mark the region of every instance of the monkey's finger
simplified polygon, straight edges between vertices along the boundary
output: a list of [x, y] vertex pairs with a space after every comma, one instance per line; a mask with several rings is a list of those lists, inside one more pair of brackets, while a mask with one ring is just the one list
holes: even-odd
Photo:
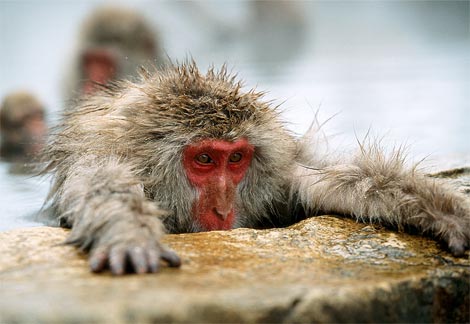
[[130, 258], [130, 260], [135, 272], [138, 274], [142, 274], [147, 272], [147, 262], [143, 247], [135, 246], [130, 248], [127, 251]]
[[99, 272], [103, 271], [107, 263], [108, 259], [108, 248], [104, 247], [99, 247], [94, 250], [93, 250], [89, 259], [89, 263], [90, 267], [93, 272]]
[[459, 257], [463, 256], [465, 252], [466, 244], [465, 240], [461, 238], [452, 237], [449, 241], [448, 243], [449, 249], [453, 256], [458, 257]]
[[111, 272], [115, 275], [122, 275], [124, 272], [125, 256], [126, 258], [125, 249], [122, 247], [113, 247], [110, 252], [109, 255], [109, 265]]
[[461, 247], [451, 247], [450, 250], [453, 256], [456, 257], [460, 257], [464, 256], [465, 252], [464, 248], [460, 246]]
[[160, 254], [155, 248], [151, 248], [146, 250], [148, 266], [149, 266], [150, 272], [155, 273], [159, 271], [160, 263]]
[[165, 248], [163, 248], [161, 254], [160, 258], [166, 261], [167, 261], [170, 267], [180, 267], [181, 265], [181, 260], [177, 254], [173, 251], [169, 249]]

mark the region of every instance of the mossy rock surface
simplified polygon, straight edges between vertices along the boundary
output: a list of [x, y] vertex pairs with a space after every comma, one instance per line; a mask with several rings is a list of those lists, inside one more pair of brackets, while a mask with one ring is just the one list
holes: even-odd
[[109, 273], [94, 274], [89, 271], [86, 257], [73, 247], [61, 245], [69, 232], [65, 229], [50, 227], [29, 228], [0, 233], [0, 323], [104, 323], [167, 322], [438, 322], [468, 322], [470, 318], [470, 261], [467, 254], [465, 258], [455, 258], [441, 249], [438, 243], [426, 238], [391, 231], [382, 227], [331, 216], [322, 216], [312, 218], [287, 228], [265, 230], [239, 229], [228, 231], [173, 235], [166, 236], [165, 242], [180, 254], [184, 265], [179, 269], [163, 267], [159, 274], [114, 276]]

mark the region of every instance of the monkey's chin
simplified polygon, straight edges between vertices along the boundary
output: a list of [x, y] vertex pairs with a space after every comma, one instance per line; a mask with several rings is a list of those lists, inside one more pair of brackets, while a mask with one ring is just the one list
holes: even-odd
[[228, 214], [226, 218], [224, 219], [218, 215], [212, 210], [203, 212], [198, 214], [198, 220], [204, 232], [205, 231], [228, 230], [232, 229], [234, 224], [235, 216], [233, 208]]

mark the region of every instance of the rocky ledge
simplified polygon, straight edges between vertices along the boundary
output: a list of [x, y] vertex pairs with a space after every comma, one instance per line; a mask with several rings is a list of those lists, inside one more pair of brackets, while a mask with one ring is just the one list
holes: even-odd
[[66, 238], [67, 230], [50, 227], [37, 227], [0, 233], [0, 323], [88, 323], [185, 322], [469, 322], [470, 259], [454, 258], [429, 239], [390, 231], [380, 227], [331, 216], [321, 216], [304, 221], [288, 228], [267, 230], [239, 229], [230, 231], [174, 235], [168, 235], [165, 240], [184, 259], [181, 269], [163, 268], [159, 274], [114, 276], [108, 273], [97, 275], [89, 272], [86, 257], [74, 248], [59, 244]]

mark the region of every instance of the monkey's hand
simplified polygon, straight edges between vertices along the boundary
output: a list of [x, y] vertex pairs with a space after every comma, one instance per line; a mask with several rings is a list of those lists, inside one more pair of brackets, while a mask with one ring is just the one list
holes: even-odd
[[62, 224], [72, 228], [71, 233], [65, 242], [90, 253], [90, 266], [92, 271], [99, 272], [109, 268], [113, 274], [122, 274], [126, 272], [144, 273], [158, 271], [161, 259], [165, 261], [172, 267], [178, 267], [181, 263], [179, 257], [172, 251], [159, 242], [164, 234], [164, 228], [161, 218], [167, 213], [154, 202], [147, 199], [143, 192], [143, 187], [139, 182], [133, 171], [131, 166], [113, 157], [106, 159], [85, 156], [71, 167], [65, 181], [56, 194], [55, 202]]
[[[166, 261], [170, 267], [179, 267], [181, 263], [180, 259], [175, 252], [159, 242], [158, 238], [146, 228], [141, 228], [129, 229], [128, 225], [122, 226], [123, 232], [119, 230], [120, 224], [114, 224], [112, 228], [101, 235], [97, 244], [91, 249], [89, 260], [90, 267], [93, 272], [100, 272], [109, 268], [114, 275], [120, 275], [129, 272], [134, 272], [140, 274], [149, 272], [154, 273], [158, 271], [160, 267], [160, 260]], [[121, 233], [122, 235], [116, 234]]]
[[[160, 242], [164, 232], [162, 223], [158, 215], [162, 213], [155, 204], [138, 196], [131, 197], [126, 195], [115, 195], [114, 199], [108, 197], [104, 202], [100, 196], [95, 197], [89, 201], [88, 207], [93, 206], [91, 209], [85, 208], [82, 217], [76, 219], [66, 243], [74, 245], [90, 252], [89, 262], [92, 272], [99, 272], [110, 269], [113, 274], [118, 275], [130, 272], [138, 273], [157, 272], [160, 266], [160, 260], [164, 260], [172, 267], [179, 267], [181, 262], [177, 254]], [[94, 200], [99, 200], [98, 204], [93, 204]]]
[[430, 180], [428, 184], [429, 191], [422, 192], [416, 203], [417, 212], [410, 216], [407, 222], [413, 226], [424, 232], [429, 233], [437, 239], [443, 241], [454, 256], [463, 256], [465, 252], [470, 246], [470, 202], [468, 199], [434, 183]]

